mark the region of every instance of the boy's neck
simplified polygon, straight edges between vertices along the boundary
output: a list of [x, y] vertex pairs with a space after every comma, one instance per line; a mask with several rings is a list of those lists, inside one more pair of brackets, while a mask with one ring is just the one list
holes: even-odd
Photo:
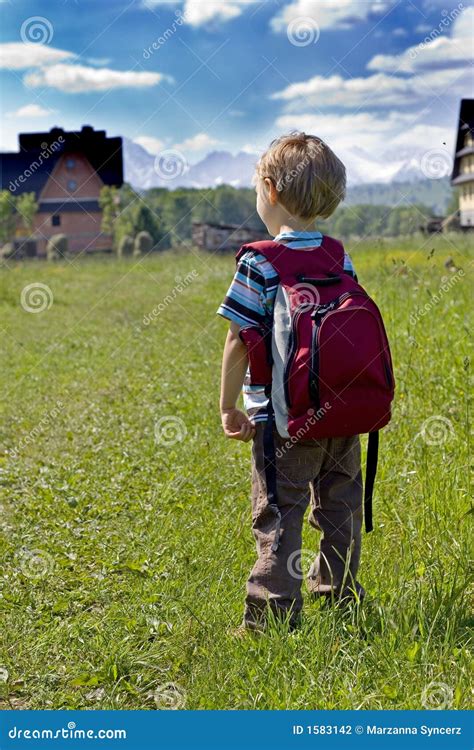
[[286, 220], [280, 227], [278, 234], [282, 234], [290, 232], [308, 232], [317, 231], [316, 228], [315, 221], [306, 222], [303, 220], [296, 217], [292, 217]]

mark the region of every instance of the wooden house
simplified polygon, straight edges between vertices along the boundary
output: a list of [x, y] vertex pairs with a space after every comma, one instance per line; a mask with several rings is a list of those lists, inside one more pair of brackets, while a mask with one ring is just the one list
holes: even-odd
[[474, 227], [474, 99], [463, 99], [461, 102], [456, 143], [455, 155], [451, 182], [452, 186], [459, 189], [459, 201], [460, 223], [462, 229], [469, 229]]
[[199, 248], [212, 251], [226, 251], [237, 250], [242, 244], [269, 239], [269, 235], [265, 232], [245, 226], [230, 224], [220, 224], [200, 222], [193, 222], [192, 227], [192, 243]]
[[123, 183], [123, 166], [122, 141], [121, 137], [107, 138], [105, 131], [96, 131], [90, 126], [83, 126], [79, 132], [67, 132], [57, 127], [46, 133], [24, 133], [19, 135], [19, 152], [0, 154], [1, 187], [15, 196], [28, 192], [34, 192], [39, 208], [34, 223], [33, 236], [36, 242], [36, 249], [39, 256], [45, 255], [48, 239], [54, 234], [65, 234], [68, 239], [68, 249], [72, 252], [86, 252], [109, 249], [112, 239], [101, 231], [102, 212], [99, 203], [100, 191], [104, 185], [120, 187]]

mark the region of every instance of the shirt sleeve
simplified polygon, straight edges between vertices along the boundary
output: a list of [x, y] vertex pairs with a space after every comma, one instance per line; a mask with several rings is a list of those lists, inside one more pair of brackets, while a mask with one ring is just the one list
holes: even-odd
[[243, 254], [238, 263], [234, 277], [225, 297], [216, 313], [242, 327], [248, 325], [261, 323], [265, 320], [266, 312], [266, 288], [265, 277], [260, 269], [254, 253], [250, 251]]
[[357, 282], [357, 275], [351, 258], [348, 253], [344, 253], [344, 272], [348, 274], [354, 278]]

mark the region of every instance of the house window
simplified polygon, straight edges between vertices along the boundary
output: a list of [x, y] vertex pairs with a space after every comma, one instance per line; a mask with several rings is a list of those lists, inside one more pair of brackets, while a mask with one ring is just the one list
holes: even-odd
[[75, 191], [77, 187], [77, 182], [74, 180], [68, 180], [67, 186], [69, 191]]
[[60, 226], [61, 222], [61, 218], [60, 215], [56, 214], [51, 217], [51, 222], [52, 226]]
[[71, 158], [68, 158], [66, 161], [66, 168], [70, 170], [74, 168], [76, 164], [75, 159]]

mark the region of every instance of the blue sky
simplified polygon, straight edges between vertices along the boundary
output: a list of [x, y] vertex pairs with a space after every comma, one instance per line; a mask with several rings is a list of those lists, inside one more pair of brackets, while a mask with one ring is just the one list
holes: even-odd
[[2, 0], [2, 35], [0, 55], [3, 120], [1, 145], [4, 150], [15, 150], [18, 131], [48, 130], [55, 125], [77, 130], [83, 123], [106, 129], [110, 135], [126, 135], [156, 154], [167, 147], [181, 150], [191, 164], [213, 149], [260, 151], [277, 134], [297, 128], [323, 136], [364, 180], [396, 167], [404, 159], [421, 159], [427, 150], [451, 151], [460, 97], [472, 95], [472, 54], [473, 10], [469, 2], [453, 3], [436, 0], [379, 0], [359, 2], [352, 0], [268, 0], [261, 2], [238, 0], [164, 2], [160, 0], [42, 0]]

